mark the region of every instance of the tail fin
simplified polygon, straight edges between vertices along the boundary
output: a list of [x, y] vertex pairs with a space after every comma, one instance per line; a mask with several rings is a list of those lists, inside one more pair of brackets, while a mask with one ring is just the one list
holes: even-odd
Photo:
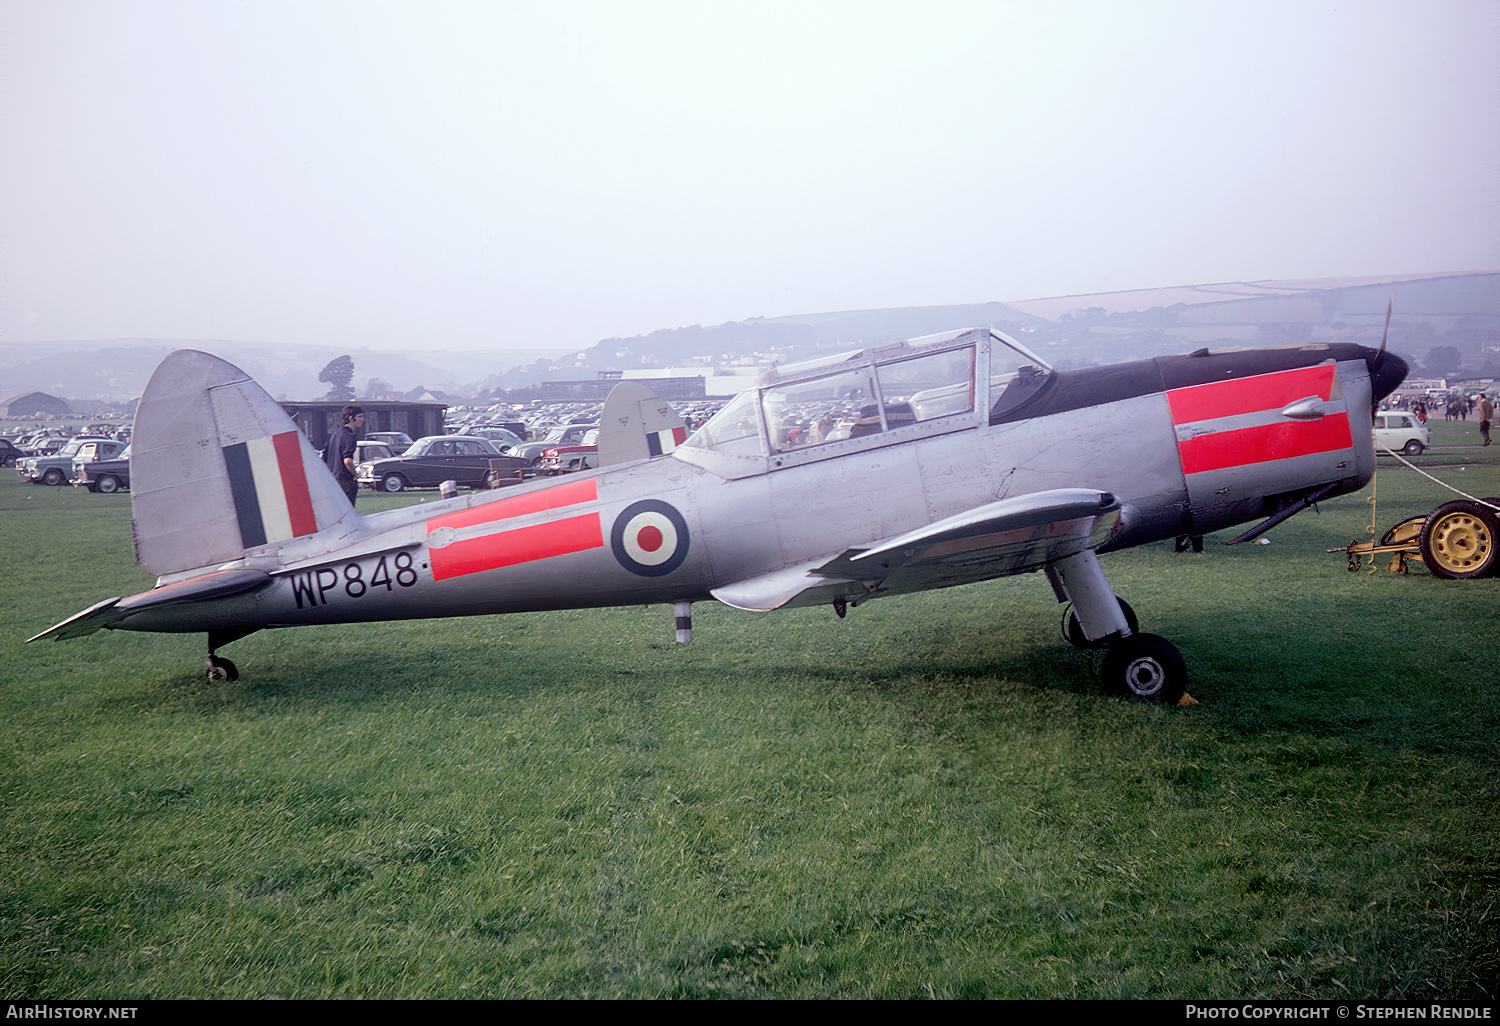
[[637, 382], [624, 381], [614, 387], [609, 394], [601, 414], [598, 444], [599, 466], [606, 466], [663, 455], [671, 452], [687, 438], [684, 422], [669, 403], [661, 399], [648, 387]]
[[279, 405], [244, 372], [215, 356], [182, 349], [169, 355], [156, 369], [139, 402], [133, 427], [131, 464], [133, 529], [137, 562], [158, 576], [228, 562], [255, 550], [271, 551], [290, 539], [317, 533], [355, 513], [346, 496], [307, 439]]

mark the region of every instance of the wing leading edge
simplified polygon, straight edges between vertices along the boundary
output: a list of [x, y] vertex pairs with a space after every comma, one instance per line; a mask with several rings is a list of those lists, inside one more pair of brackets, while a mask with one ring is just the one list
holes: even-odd
[[993, 502], [866, 547], [850, 549], [713, 589], [711, 595], [725, 604], [746, 610], [765, 611], [946, 587], [1037, 570], [1047, 564], [1098, 547], [1129, 525], [1129, 510], [1112, 493], [1083, 489], [1055, 489]]

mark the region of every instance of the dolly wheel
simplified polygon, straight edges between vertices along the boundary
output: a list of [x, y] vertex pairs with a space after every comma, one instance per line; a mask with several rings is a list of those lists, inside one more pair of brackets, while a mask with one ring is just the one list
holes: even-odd
[[1420, 550], [1423, 560], [1434, 575], [1445, 579], [1473, 579], [1487, 576], [1495, 571], [1497, 560], [1497, 538], [1500, 534], [1500, 524], [1495, 513], [1482, 504], [1466, 500], [1456, 500], [1439, 506], [1427, 517], [1421, 531]]

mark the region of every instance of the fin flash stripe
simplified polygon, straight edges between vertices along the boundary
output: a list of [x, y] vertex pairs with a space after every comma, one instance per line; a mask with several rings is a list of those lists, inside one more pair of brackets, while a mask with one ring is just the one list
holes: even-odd
[[687, 435], [685, 425], [646, 434], [647, 445], [649, 454], [653, 457], [669, 454], [685, 442]]
[[243, 546], [249, 548], [316, 533], [318, 529], [313, 509], [297, 430], [222, 447]]

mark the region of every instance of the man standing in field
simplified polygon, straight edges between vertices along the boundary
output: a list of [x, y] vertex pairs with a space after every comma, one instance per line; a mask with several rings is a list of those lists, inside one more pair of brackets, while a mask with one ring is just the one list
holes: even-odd
[[1494, 407], [1489, 397], [1487, 393], [1481, 397], [1479, 405], [1480, 431], [1483, 440], [1482, 445], [1487, 446], [1491, 444], [1490, 429]]
[[327, 462], [337, 481], [343, 489], [351, 504], [355, 503], [359, 485], [355, 478], [355, 467], [354, 458], [357, 449], [356, 441], [365, 424], [365, 414], [360, 406], [346, 405], [341, 412], [342, 426], [335, 431], [328, 444], [326, 451]]

